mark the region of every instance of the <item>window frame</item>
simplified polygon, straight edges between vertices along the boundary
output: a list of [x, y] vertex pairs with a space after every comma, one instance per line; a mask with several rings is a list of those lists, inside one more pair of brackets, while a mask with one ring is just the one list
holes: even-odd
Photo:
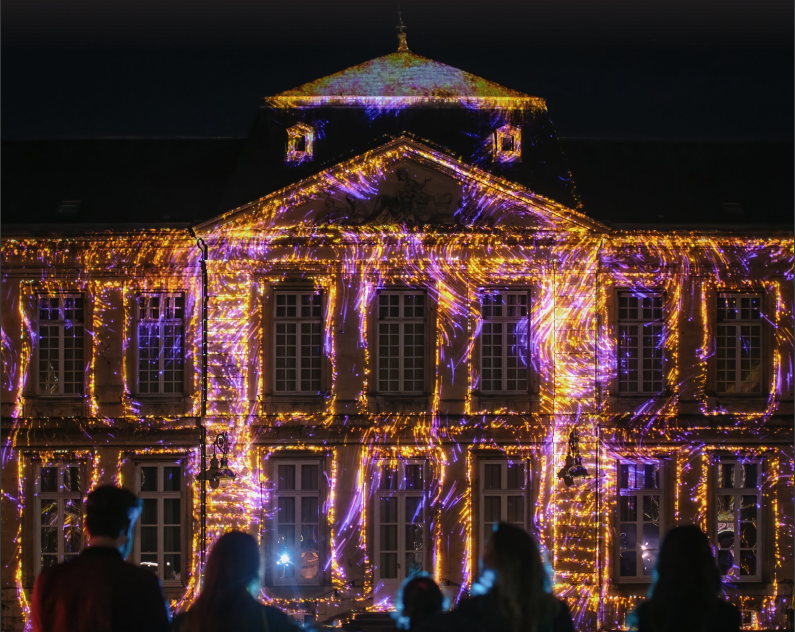
[[[187, 585], [183, 580], [187, 552], [186, 550], [187, 518], [185, 508], [185, 494], [186, 490], [185, 465], [181, 459], [174, 460], [149, 460], [136, 462], [134, 470], [134, 487], [136, 495], [143, 500], [150, 499], [157, 499], [157, 543], [158, 570], [156, 575], [165, 587]], [[164, 530], [166, 526], [163, 500], [179, 500], [180, 513], [179, 556], [180, 554], [179, 579], [164, 579], [165, 555], [175, 553], [165, 551], [165, 541]], [[141, 470], [145, 467], [158, 467], [158, 491], [141, 491]], [[179, 477], [180, 487], [179, 491], [162, 491], [164, 476], [163, 472], [165, 467], [176, 467], [180, 468]], [[152, 553], [141, 551], [142, 545], [141, 532], [143, 515], [136, 520], [135, 531], [135, 544], [133, 557], [135, 564], [143, 568], [140, 556]], [[167, 526], [175, 526], [172, 522]]]
[[[532, 364], [530, 356], [532, 345], [531, 312], [532, 308], [532, 291], [524, 288], [480, 288], [477, 297], [479, 308], [480, 330], [478, 348], [478, 391], [481, 395], [490, 397], [528, 395], [532, 389]], [[525, 351], [526, 363], [525, 368], [526, 374], [525, 378], [526, 388], [517, 390], [509, 390], [505, 388], [498, 390], [484, 390], [484, 359], [483, 346], [486, 323], [497, 323], [505, 325], [521, 322], [524, 318], [526, 325], [526, 342]], [[517, 302], [517, 308], [526, 307], [526, 316], [510, 317], [506, 314], [510, 305], [504, 301], [501, 306], [505, 315], [486, 318], [484, 314], [484, 298], [491, 295], [525, 297], [527, 303], [523, 306]], [[508, 332], [506, 328], [501, 334], [502, 364], [500, 368], [502, 372], [501, 385], [506, 388], [508, 382], [508, 346], [507, 342]]]
[[[430, 321], [429, 306], [429, 294], [426, 289], [399, 288], [401, 289], [386, 288], [377, 290], [375, 297], [374, 322], [375, 354], [375, 366], [373, 371], [375, 391], [378, 395], [383, 395], [389, 397], [419, 397], [428, 395], [429, 363], [428, 357]], [[399, 328], [398, 384], [399, 390], [381, 390], [381, 383], [381, 323], [386, 324], [390, 323], [398, 324]], [[423, 335], [422, 353], [421, 357], [423, 363], [422, 390], [405, 390], [406, 355], [405, 350], [405, 328], [407, 324], [421, 324]], [[398, 304], [399, 316], [381, 318], [381, 296], [400, 296]], [[423, 296], [422, 317], [406, 317], [405, 312], [405, 296]], [[414, 383], [421, 381], [413, 378]], [[392, 380], [388, 377], [387, 382]]]
[[[42, 571], [42, 545], [41, 528], [42, 500], [57, 500], [58, 523], [56, 527], [58, 532], [57, 543], [57, 564], [65, 561], [67, 555], [75, 558], [84, 550], [86, 543], [86, 538], [83, 499], [83, 491], [86, 486], [86, 468], [84, 462], [76, 461], [66, 462], [36, 462], [33, 467], [34, 479], [34, 559], [33, 568], [35, 577]], [[64, 526], [64, 500], [76, 500], [80, 502], [80, 517], [81, 543], [79, 551], [66, 553], [64, 549], [64, 540], [62, 533]], [[42, 468], [58, 467], [58, 477], [60, 492], [41, 492], [41, 478]], [[72, 467], [78, 468], [82, 488], [78, 491], [63, 492], [63, 469]]]
[[[718, 291], [715, 300], [714, 322], [715, 350], [714, 358], [715, 376], [714, 386], [715, 394], [724, 397], [766, 397], [766, 361], [770, 354], [766, 352], [766, 332], [764, 310], [764, 292]], [[742, 326], [759, 326], [759, 391], [742, 392], [742, 340], [743, 336], [742, 331]], [[729, 384], [728, 380], [720, 380], [720, 354], [719, 341], [721, 340], [720, 327], [732, 326], [736, 327], [733, 339], [735, 344], [734, 353], [735, 368], [734, 391], [721, 391], [719, 385], [723, 383]], [[738, 318], [730, 320], [720, 320], [720, 299], [735, 298], [738, 302], [737, 310]], [[759, 319], [743, 319], [741, 300], [746, 299], [759, 299]], [[749, 306], [749, 310], [753, 311], [753, 307]]]
[[[314, 156], [314, 149], [315, 131], [313, 127], [303, 122], [299, 122], [294, 125], [286, 129], [287, 135], [287, 143], [285, 161], [289, 164], [299, 164], [305, 161], [311, 161]], [[304, 150], [298, 150], [298, 143], [300, 138], [304, 138]]]
[[[50, 293], [42, 292], [36, 294], [35, 301], [36, 342], [35, 347], [35, 393], [37, 397], [54, 398], [76, 398], [83, 399], [87, 393], [88, 361], [90, 355], [87, 349], [86, 323], [90, 317], [88, 302], [84, 292], [58, 292]], [[75, 323], [68, 328], [77, 327], [82, 327], [82, 346], [73, 348], [80, 349], [83, 355], [82, 362], [82, 393], [64, 393], [66, 384], [63, 378], [65, 371], [65, 346], [67, 323]], [[41, 347], [42, 329], [44, 327], [58, 327], [59, 332], [58, 336], [59, 346], [58, 393], [45, 392], [42, 387], [41, 377], [42, 371]], [[83, 321], [65, 319], [64, 314], [65, 307], [63, 303], [67, 299], [78, 299], [83, 301]], [[42, 299], [59, 298], [59, 318], [55, 320], [45, 320], [41, 318]], [[71, 309], [82, 309], [76, 306]], [[76, 385], [81, 382], [71, 382]]]
[[[523, 499], [522, 514], [522, 523], [514, 522], [509, 523], [521, 526], [525, 531], [529, 529], [528, 513], [530, 504], [528, 497], [532, 490], [532, 471], [530, 459], [526, 458], [513, 459], [505, 457], [496, 457], [494, 458], [480, 458], [478, 464], [479, 484], [479, 506], [478, 517], [479, 551], [484, 551], [489, 533], [486, 528], [485, 524], [495, 524], [485, 520], [485, 498], [498, 496], [501, 498], [500, 505], [500, 522], [508, 522], [507, 517], [508, 503], [506, 499], [510, 496], [514, 497], [520, 494]], [[524, 468], [523, 477], [523, 487], [508, 489], [508, 464], [522, 464]], [[485, 489], [486, 475], [486, 466], [500, 464], [500, 489]]]
[[[406, 578], [405, 561], [407, 552], [405, 527], [409, 525], [405, 513], [406, 497], [421, 498], [421, 505], [423, 509], [422, 527], [422, 558], [423, 571], [428, 571], [429, 556], [431, 543], [428, 525], [430, 521], [429, 474], [429, 464], [427, 459], [390, 459], [385, 458], [374, 461], [375, 474], [373, 478], [374, 484], [371, 493], [373, 512], [373, 583], [377, 586], [381, 585], [383, 590], [396, 594], [399, 587]], [[385, 497], [397, 497], [397, 578], [381, 578], [381, 527], [382, 526], [380, 500]], [[422, 490], [406, 489], [406, 465], [420, 465], [422, 469]], [[397, 464], [397, 489], [381, 489], [381, 484], [384, 466], [393, 463]]]
[[[274, 291], [272, 317], [273, 321], [272, 332], [272, 359], [271, 363], [272, 375], [272, 393], [276, 396], [320, 396], [323, 391], [325, 369], [324, 338], [325, 334], [324, 327], [325, 296], [322, 290], [312, 289], [282, 289]], [[301, 364], [301, 324], [318, 325], [320, 337], [318, 359], [318, 390], [277, 390], [278, 376], [278, 363], [279, 359], [277, 351], [278, 329], [281, 323], [294, 323], [296, 327], [296, 377], [295, 382], [297, 387], [302, 383], [301, 372], [303, 368]], [[302, 296], [319, 296], [319, 315], [306, 317], [300, 315]], [[279, 302], [279, 296], [296, 296], [296, 317], [278, 316]], [[310, 304], [310, 308], [316, 307]], [[310, 365], [309, 370], [313, 370]]]
[[[183, 398], [187, 396], [187, 367], [186, 358], [187, 336], [187, 293], [182, 291], [154, 291], [150, 292], [138, 292], [135, 296], [136, 317], [133, 333], [135, 341], [135, 378], [136, 397], [170, 398], [176, 397]], [[181, 347], [179, 360], [181, 364], [182, 378], [181, 382], [176, 380], [171, 383], [175, 385], [180, 384], [181, 391], [165, 392], [166, 381], [164, 375], [166, 371], [164, 364], [166, 360], [164, 352], [166, 337], [160, 329], [158, 392], [141, 392], [141, 326], [144, 322], [157, 323], [161, 328], [166, 326], [179, 324], [181, 328]], [[169, 298], [183, 298], [182, 319], [168, 319], [161, 314], [165, 311], [163, 300]], [[158, 297], [161, 301], [160, 307], [161, 315], [158, 319], [143, 318], [142, 313], [142, 299]]]
[[[665, 348], [663, 344], [666, 331], [665, 292], [648, 291], [638, 292], [626, 290], [619, 290], [616, 297], [616, 394], [620, 397], [658, 397], [664, 395], [667, 389], [666, 380], [666, 357]], [[637, 372], [637, 379], [633, 381], [638, 390], [634, 391], [622, 391], [623, 376], [622, 365], [622, 350], [628, 348], [622, 344], [625, 338], [622, 334], [622, 327], [636, 325], [638, 329], [636, 346], [638, 367]], [[644, 329], [648, 326], [661, 328], [658, 335], [652, 331], [651, 337], [659, 336], [659, 352], [660, 390], [643, 391], [645, 369], [644, 364], [646, 360], [656, 361], [655, 357], [646, 358], [646, 350], [655, 347], [646, 347], [644, 343], [646, 338]], [[638, 317], [633, 319], [628, 317], [621, 318], [621, 302], [622, 298], [634, 298], [638, 300]], [[641, 304], [644, 299], [660, 299], [659, 318], [654, 317], [655, 308], [653, 304], [649, 308], [653, 314], [648, 318], [643, 318], [643, 310], [648, 309]]]
[[[326, 524], [323, 518], [326, 513], [325, 501], [326, 497], [326, 480], [325, 459], [321, 457], [284, 458], [278, 457], [270, 459], [272, 480], [271, 503], [272, 526], [270, 537], [270, 559], [267, 563], [267, 575], [271, 587], [288, 586], [298, 587], [307, 586], [320, 586], [326, 584], [326, 574], [325, 567], [327, 562], [326, 537]], [[318, 501], [317, 543], [318, 567], [316, 576], [308, 579], [301, 577], [300, 568], [293, 563], [294, 572], [292, 578], [279, 578], [276, 569], [276, 560], [279, 555], [279, 498], [288, 496], [296, 498], [294, 522], [289, 524], [294, 524], [294, 546], [292, 552], [292, 560], [300, 560], [302, 513], [303, 509], [301, 499], [305, 497], [316, 497]], [[302, 490], [302, 465], [316, 465], [318, 469], [318, 488], [314, 490]], [[279, 466], [295, 466], [295, 490], [279, 490]]]
[[[612, 548], [614, 560], [614, 573], [618, 584], [648, 584], [652, 582], [653, 574], [642, 575], [641, 560], [636, 556], [636, 574], [631, 576], [621, 576], [620, 557], [622, 550], [631, 551], [632, 549], [622, 547], [621, 538], [621, 515], [620, 500], [621, 496], [637, 498], [636, 511], [638, 518], [634, 521], [637, 525], [635, 553], [642, 555], [643, 524], [643, 496], [658, 496], [659, 518], [659, 532], [657, 552], [658, 556], [663, 538], [667, 530], [668, 508], [666, 494], [666, 462], [661, 459], [644, 459], [623, 458], [615, 460], [616, 476], [616, 505], [614, 517], [614, 530], [615, 536]], [[621, 489], [620, 485], [621, 465], [639, 466], [656, 465], [658, 469], [657, 488], [637, 487]]]
[[[734, 457], [730, 458], [720, 458], [715, 465], [713, 504], [713, 518], [712, 523], [714, 538], [716, 559], [721, 577], [730, 583], [757, 583], [763, 581], [764, 550], [765, 538], [765, 518], [763, 509], [765, 469], [765, 459], [761, 457], [747, 458]], [[737, 560], [737, 552], [751, 547], [741, 547], [741, 532], [740, 528], [742, 504], [742, 496], [756, 495], [757, 499], [756, 510], [756, 572], [752, 575], [729, 575], [722, 572], [719, 561], [721, 549], [719, 538], [719, 496], [734, 496], [734, 517], [733, 521], [734, 533], [732, 548], [733, 562]], [[734, 465], [734, 480], [737, 481], [742, 467], [748, 464], [757, 464], [757, 486], [753, 488], [742, 487], [723, 488], [721, 484], [722, 469], [724, 465]], [[731, 570], [740, 568], [734, 563]]]
[[[513, 126], [508, 124], [495, 129], [493, 133], [493, 155], [495, 162], [517, 162], [521, 161], [522, 151], [522, 131], [520, 126]], [[508, 149], [504, 149], [504, 139], [509, 136], [512, 140], [512, 148]]]

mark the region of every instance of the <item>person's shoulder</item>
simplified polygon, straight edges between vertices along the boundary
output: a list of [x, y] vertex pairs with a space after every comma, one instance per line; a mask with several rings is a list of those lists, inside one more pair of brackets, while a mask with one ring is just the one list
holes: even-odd
[[732, 630], [736, 629], [739, 630], [742, 620], [739, 610], [733, 605], [719, 598], [715, 611], [715, 618], [717, 623], [721, 626], [720, 629]]
[[552, 629], [556, 632], [574, 632], [573, 624], [569, 607], [565, 601], [549, 594], [549, 606], [552, 611]]

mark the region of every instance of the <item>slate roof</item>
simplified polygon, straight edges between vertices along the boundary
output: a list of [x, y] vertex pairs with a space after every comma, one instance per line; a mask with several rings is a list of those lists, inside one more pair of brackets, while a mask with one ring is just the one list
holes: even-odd
[[[126, 223], [139, 224], [195, 223], [218, 214], [220, 201], [245, 139], [212, 138], [188, 139], [98, 138], [94, 139], [32, 140], [3, 140], [2, 148], [2, 224], [83, 224]], [[68, 213], [60, 210], [62, 201], [80, 201], [79, 209]]]
[[[2, 144], [2, 226], [25, 224], [136, 224], [143, 225], [196, 224], [228, 210], [220, 203], [247, 139], [129, 139], [5, 140]], [[795, 166], [793, 143], [629, 141], [563, 138], [561, 143], [586, 215], [615, 227], [665, 228], [706, 226], [739, 228], [756, 226], [792, 229], [795, 196], [793, 189]], [[74, 213], [60, 213], [59, 208], [64, 200], [81, 200], [80, 208]]]
[[455, 98], [529, 98], [527, 95], [447, 65], [426, 58], [409, 51], [399, 51], [358, 65], [281, 93], [276, 97], [426, 97]]

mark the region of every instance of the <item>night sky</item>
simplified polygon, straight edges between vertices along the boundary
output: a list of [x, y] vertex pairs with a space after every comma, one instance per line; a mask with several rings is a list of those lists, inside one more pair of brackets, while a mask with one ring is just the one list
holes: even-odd
[[[4, 0], [2, 7], [2, 132], [5, 138], [127, 136], [246, 136], [261, 98], [396, 50], [396, 1], [363, 0], [298, 0], [277, 3], [270, 0]], [[791, 0], [487, 0], [401, 0], [409, 46], [414, 52], [544, 99], [560, 137], [650, 139], [793, 140], [793, 4]]]

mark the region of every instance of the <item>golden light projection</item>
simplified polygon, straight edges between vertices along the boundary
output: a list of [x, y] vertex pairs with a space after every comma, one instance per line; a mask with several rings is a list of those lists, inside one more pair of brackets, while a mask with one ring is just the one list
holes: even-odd
[[[568, 601], [580, 631], [619, 628], [649, 585], [617, 583], [616, 514], [620, 496], [617, 463], [664, 463], [673, 524], [695, 522], [709, 533], [712, 497], [710, 477], [721, 455], [765, 460], [762, 495], [774, 524], [771, 591], [761, 598], [744, 596], [738, 582], [731, 599], [754, 613], [753, 627], [775, 622], [792, 602], [784, 580], [792, 562], [792, 452], [787, 428], [774, 419], [793, 390], [792, 236], [743, 236], [697, 231], [614, 231], [578, 212], [405, 136], [193, 228], [207, 248], [206, 257], [188, 231], [169, 229], [83, 235], [78, 238], [3, 238], [3, 264], [28, 272], [3, 276], [4, 302], [11, 296], [15, 321], [3, 321], [3, 378], [14, 393], [13, 426], [3, 452], [4, 465], [16, 462], [16, 479], [2, 499], [19, 513], [16, 559], [18, 600], [26, 613], [30, 597], [23, 583], [22, 521], [29, 509], [26, 482], [37, 443], [68, 423], [80, 431], [90, 449], [63, 450], [63, 458], [84, 461], [91, 470], [91, 483], [131, 484], [121, 472], [136, 456], [161, 454], [179, 458], [193, 487], [193, 523], [206, 516], [208, 548], [227, 529], [242, 529], [268, 540], [275, 486], [268, 465], [290, 451], [325, 457], [323, 527], [328, 539], [328, 591], [315, 596], [276, 597], [264, 586], [261, 598], [285, 608], [391, 609], [390, 599], [375, 599], [374, 504], [378, 463], [415, 459], [427, 462], [427, 568], [454, 598], [463, 597], [476, 580], [481, 522], [479, 463], [489, 457], [528, 464], [525, 523], [543, 545], [554, 573], [554, 592]], [[36, 296], [80, 292], [91, 307], [84, 412], [60, 416], [35, 414]], [[271, 312], [275, 293], [292, 286], [322, 296], [322, 355], [329, 365], [327, 384], [304, 413], [267, 412], [273, 369]], [[184, 353], [188, 386], [177, 412], [163, 413], [135, 391], [139, 295], [156, 291], [185, 295]], [[427, 390], [420, 403], [392, 400], [378, 392], [378, 296], [385, 289], [417, 290], [427, 297]], [[761, 296], [760, 317], [768, 333], [759, 396], [752, 401], [712, 395], [717, 348], [716, 302], [722, 292]], [[528, 298], [526, 323], [516, 334], [527, 347], [529, 385], [522, 397], [488, 396], [483, 387], [484, 296], [519, 287]], [[653, 295], [661, 300], [648, 345], [662, 357], [658, 388], [626, 398], [620, 390], [622, 327], [616, 316], [621, 296], [639, 299]], [[211, 441], [221, 431], [230, 435], [229, 465], [238, 476], [226, 489], [210, 490], [202, 508], [196, 478], [200, 469], [197, 418]], [[198, 595], [202, 543], [198, 528], [191, 529], [189, 574], [174, 608], [186, 608]], [[565, 463], [569, 436], [576, 428], [587, 476], [568, 488], [555, 477]], [[521, 154], [521, 129], [503, 125], [487, 141], [502, 161]], [[301, 124], [289, 129], [288, 161], [312, 158], [314, 130]], [[109, 401], [100, 373], [115, 373], [111, 350], [118, 344], [118, 401]], [[108, 437], [123, 426], [136, 440], [134, 447]], [[321, 98], [300, 91], [282, 99]], [[57, 461], [57, 449], [36, 458]], [[496, 92], [488, 98], [525, 98]], [[203, 318], [202, 296], [210, 298]], [[202, 370], [208, 381], [204, 400]]]

